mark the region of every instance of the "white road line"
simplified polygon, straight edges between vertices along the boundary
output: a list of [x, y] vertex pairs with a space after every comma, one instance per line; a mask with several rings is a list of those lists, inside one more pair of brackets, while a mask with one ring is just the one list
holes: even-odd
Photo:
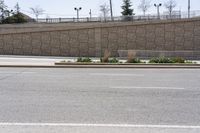
[[36, 72], [34, 72], [0, 72], [0, 74], [32, 74]]
[[90, 73], [90, 75], [95, 76], [134, 76], [141, 77], [145, 75], [141, 74], [124, 74], [110, 73]]
[[154, 89], [167, 90], [183, 90], [186, 88], [172, 87], [140, 87], [126, 86], [118, 86], [114, 87], [114, 86], [109, 88], [114, 89]]
[[74, 123], [0, 123], [0, 126], [58, 126], [75, 127], [114, 127], [131, 128], [163, 128], [170, 129], [174, 128], [179, 129], [200, 129], [200, 126], [195, 126], [179, 125], [141, 125], [125, 124], [86, 124], [76, 123], [78, 124]]

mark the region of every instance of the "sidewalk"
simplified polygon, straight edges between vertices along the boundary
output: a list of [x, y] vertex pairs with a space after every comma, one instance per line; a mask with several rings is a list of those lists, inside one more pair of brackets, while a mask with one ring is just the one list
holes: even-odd
[[48, 57], [42, 56], [44, 57], [40, 56], [18, 56], [4, 55], [6, 56], [2, 55], [0, 57], [0, 65], [25, 65], [40, 66], [54, 66], [54, 65], [55, 62], [59, 62], [65, 59], [67, 58], [61, 57], [50, 57], [46, 56]]
[[[173, 64], [154, 64], [156, 65], [148, 64], [106, 64], [80, 64], [75, 62], [77, 58], [78, 57], [63, 57], [37, 56], [23, 56], [5, 55], [0, 55], [0, 67], [42, 67], [49, 68], [47, 67], [56, 68], [200, 68], [200, 61], [194, 61], [198, 63], [196, 64]], [[69, 61], [72, 63], [66, 65], [58, 62], [64, 61], [62, 60]], [[92, 58], [95, 60], [97, 60], [97, 58]], [[59, 63], [60, 64], [55, 65], [55, 63]]]

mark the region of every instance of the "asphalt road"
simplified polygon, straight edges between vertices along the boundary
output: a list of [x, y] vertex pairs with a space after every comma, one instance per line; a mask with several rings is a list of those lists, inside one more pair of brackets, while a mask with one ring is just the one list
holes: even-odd
[[[19, 133], [27, 132], [27, 127], [18, 129], [27, 125], [35, 132], [39, 132], [38, 126], [44, 132], [51, 132], [53, 133], [65, 131], [74, 132], [107, 132], [111, 133], [122, 132], [135, 132], [146, 133], [151, 131], [156, 133], [156, 131], [164, 133], [167, 132], [173, 133], [178, 132], [185, 132], [200, 133], [200, 69], [170, 69], [83, 69], [57, 69], [5, 68], [0, 68], [0, 131], [11, 133], [13, 131], [19, 131]], [[48, 128], [43, 127], [48, 126], [51, 130], [46, 131]]]

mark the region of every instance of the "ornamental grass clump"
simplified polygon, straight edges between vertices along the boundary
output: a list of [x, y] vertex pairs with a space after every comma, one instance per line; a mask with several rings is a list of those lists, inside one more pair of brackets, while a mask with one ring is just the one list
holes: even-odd
[[[131, 51], [129, 50], [128, 52], [127, 63], [137, 63], [138, 60], [135, 58], [136, 54], [136, 52], [135, 51]], [[137, 61], [136, 62], [136, 60], [137, 60]]]

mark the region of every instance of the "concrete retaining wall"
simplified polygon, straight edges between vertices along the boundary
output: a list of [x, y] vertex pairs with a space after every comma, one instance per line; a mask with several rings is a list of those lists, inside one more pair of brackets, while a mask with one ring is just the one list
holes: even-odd
[[35, 55], [58, 56], [102, 56], [105, 49], [109, 49], [113, 56], [118, 56], [118, 50], [151, 50], [174, 51], [182, 51], [186, 50], [193, 51], [200, 51], [200, 19], [196, 18], [197, 19], [175, 20], [171, 21], [137, 22], [114, 23], [96, 24], [57, 24], [47, 25], [43, 24], [37, 25], [12, 25], [0, 26], [0, 54], [13, 55]]

